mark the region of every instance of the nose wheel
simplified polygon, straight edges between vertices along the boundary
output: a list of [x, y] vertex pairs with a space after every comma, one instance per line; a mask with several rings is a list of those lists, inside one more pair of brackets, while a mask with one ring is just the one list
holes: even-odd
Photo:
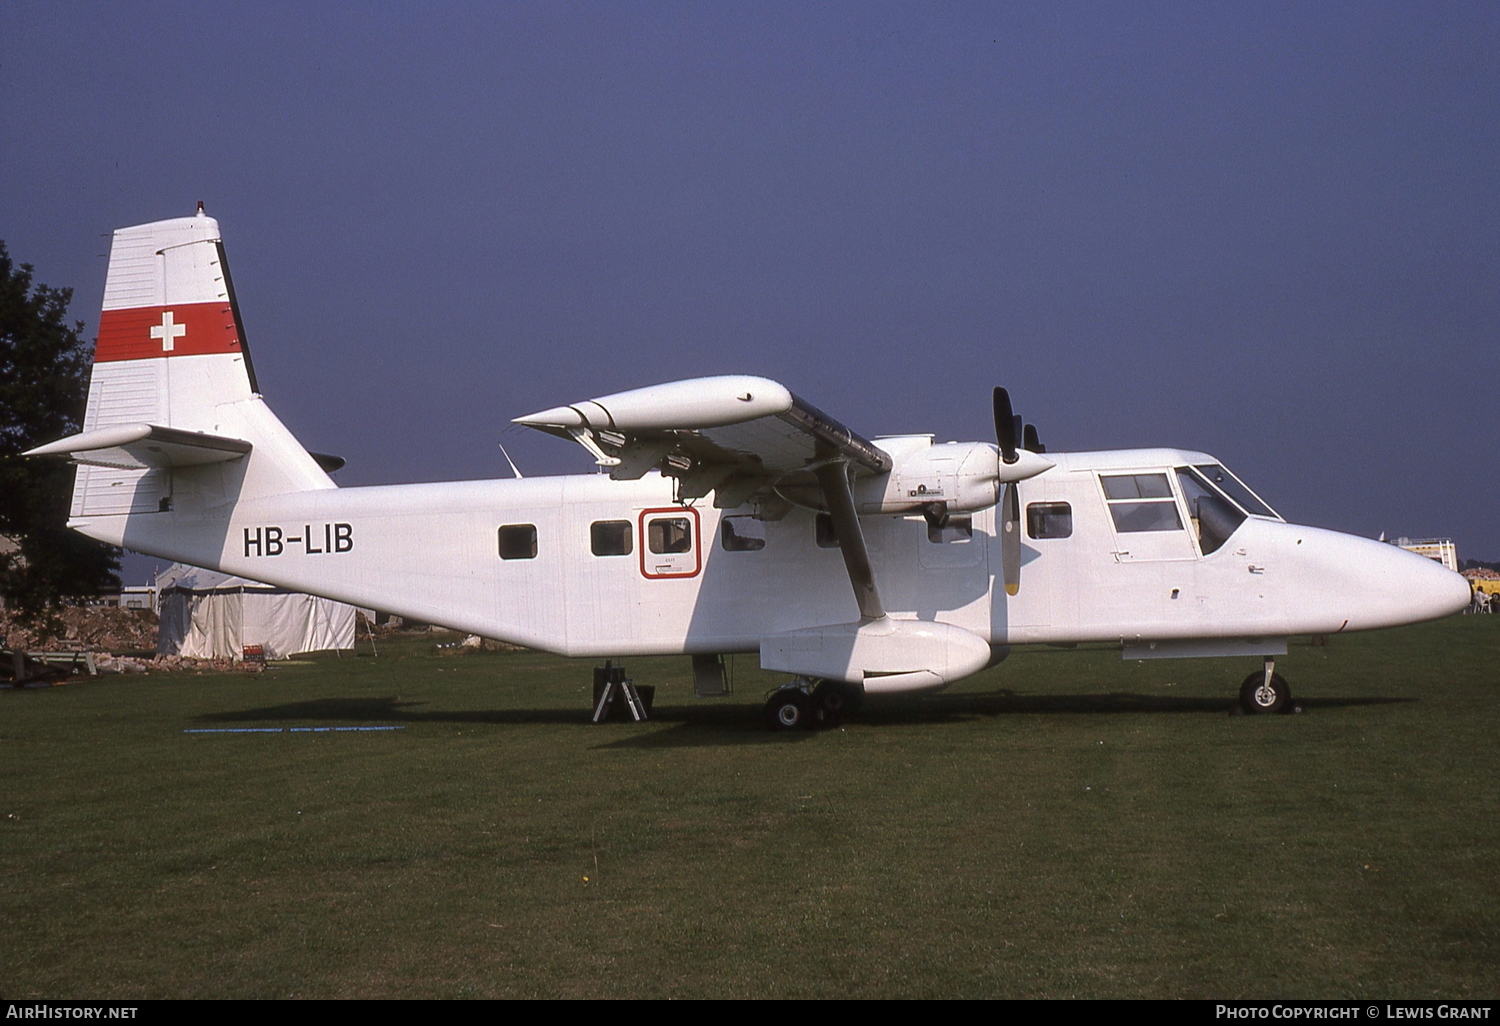
[[1240, 709], [1247, 714], [1269, 714], [1290, 712], [1292, 708], [1292, 698], [1288, 682], [1274, 670], [1274, 659], [1266, 658], [1264, 670], [1250, 674], [1242, 683], [1239, 696]]

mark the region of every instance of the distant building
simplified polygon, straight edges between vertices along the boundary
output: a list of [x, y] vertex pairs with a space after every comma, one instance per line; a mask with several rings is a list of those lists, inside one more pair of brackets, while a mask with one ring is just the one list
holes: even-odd
[[158, 612], [158, 589], [154, 586], [125, 586], [120, 589], [119, 593], [102, 594], [97, 601], [90, 604], [131, 609], [149, 609], [154, 612]]
[[1406, 550], [1433, 560], [1454, 571], [1460, 571], [1454, 542], [1450, 539], [1431, 538], [1427, 539], [1413, 539], [1403, 537], [1395, 539], [1394, 544]]

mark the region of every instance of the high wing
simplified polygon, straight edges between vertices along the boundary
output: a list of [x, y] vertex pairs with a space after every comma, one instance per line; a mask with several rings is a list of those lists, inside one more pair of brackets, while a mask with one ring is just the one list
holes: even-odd
[[1005, 453], [986, 443], [951, 443], [935, 447], [926, 439], [921, 450], [894, 457], [770, 379], [750, 376], [718, 376], [672, 382], [618, 393], [517, 418], [515, 422], [578, 441], [617, 480], [637, 479], [653, 468], [675, 479], [677, 499], [685, 501], [713, 494], [716, 508], [737, 508], [750, 502], [761, 519], [780, 519], [796, 504], [826, 510], [831, 518], [864, 624], [886, 620], [859, 519], [860, 513], [906, 514], [919, 511], [940, 527], [950, 513], [994, 506], [1001, 486], [1043, 472], [1053, 464], [1030, 450]]
[[805, 493], [816, 504], [822, 489], [816, 473], [821, 466], [843, 462], [856, 478], [889, 474], [893, 465], [892, 456], [772, 380], [751, 376], [716, 376], [661, 384], [618, 393], [521, 417], [514, 422], [578, 441], [618, 480], [633, 480], [656, 468], [676, 479], [679, 499], [701, 498], [713, 491], [716, 508], [734, 508], [753, 500], [770, 519], [783, 515], [790, 507], [782, 495]]

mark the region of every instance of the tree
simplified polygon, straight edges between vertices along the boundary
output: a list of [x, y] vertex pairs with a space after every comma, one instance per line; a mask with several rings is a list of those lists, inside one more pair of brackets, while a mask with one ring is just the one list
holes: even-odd
[[0, 240], [0, 534], [18, 544], [14, 551], [0, 552], [0, 595], [10, 613], [25, 621], [49, 614], [64, 598], [91, 595], [119, 586], [119, 549], [97, 543], [66, 528], [74, 475], [73, 466], [55, 459], [27, 459], [20, 452], [81, 430], [91, 367], [91, 346], [82, 338], [83, 322], [67, 325], [66, 316], [73, 290], [33, 284], [33, 266], [14, 263]]

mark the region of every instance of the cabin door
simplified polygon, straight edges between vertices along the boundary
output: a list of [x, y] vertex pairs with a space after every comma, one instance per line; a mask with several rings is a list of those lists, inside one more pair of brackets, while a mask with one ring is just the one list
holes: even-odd
[[701, 521], [697, 510], [688, 506], [644, 510], [639, 514], [640, 568], [642, 575], [648, 579], [672, 579], [691, 578], [698, 575], [702, 567], [701, 544]]

